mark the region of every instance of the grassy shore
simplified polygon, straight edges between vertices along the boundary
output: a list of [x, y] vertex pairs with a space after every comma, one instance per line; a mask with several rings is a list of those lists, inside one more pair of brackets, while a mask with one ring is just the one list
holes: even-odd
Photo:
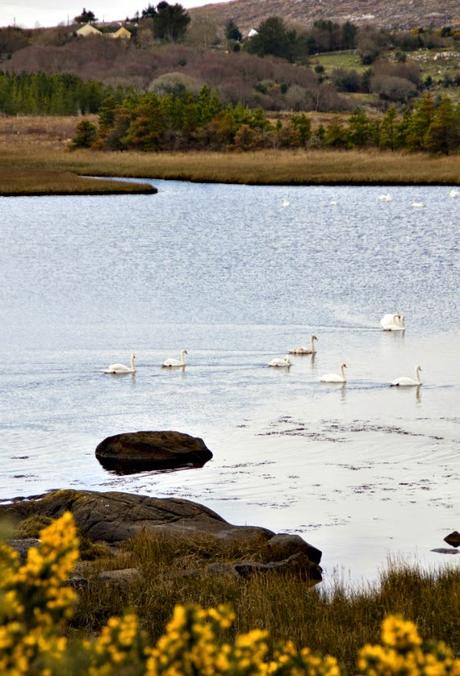
[[[305, 583], [290, 577], [273, 574], [257, 575], [246, 580], [227, 575], [206, 573], [206, 565], [210, 560], [228, 559], [229, 552], [211, 551], [209, 542], [198, 540], [192, 546], [189, 538], [183, 542], [140, 535], [126, 545], [124, 552], [113, 558], [103, 558], [87, 564], [90, 583], [88, 587], [80, 591], [79, 605], [73, 623], [74, 630], [90, 633], [98, 630], [108, 617], [129, 607], [136, 611], [152, 639], [158, 639], [176, 603], [198, 603], [205, 607], [215, 606], [222, 602], [231, 603], [236, 613], [235, 632], [243, 632], [255, 628], [269, 629], [273, 641], [292, 639], [299, 646], [308, 646], [320, 652], [334, 655], [347, 667], [347, 673], [353, 673], [357, 650], [367, 642], [380, 642], [380, 622], [387, 614], [398, 613], [418, 624], [422, 636], [446, 641], [456, 652], [460, 652], [460, 619], [458, 615], [460, 604], [460, 569], [436, 574], [394, 563], [381, 577], [380, 584], [373, 588], [369, 586], [350, 592], [338, 583], [332, 586], [332, 591], [327, 594], [319, 588], [309, 589]], [[130, 586], [118, 588], [116, 595], [112, 586], [101, 584], [96, 576], [99, 571], [134, 566], [141, 574], [141, 579]]]
[[322, 150], [302, 151], [277, 150], [241, 153], [194, 152], [184, 153], [154, 153], [81, 151], [69, 152], [67, 148], [76, 122], [76, 118], [1, 118], [0, 123], [0, 194], [34, 194], [38, 193], [140, 191], [140, 186], [90, 181], [82, 176], [110, 176], [169, 179], [227, 183], [289, 185], [392, 185], [433, 184], [460, 185], [460, 156], [432, 157], [425, 154], [415, 154], [372, 151], [326, 151]]

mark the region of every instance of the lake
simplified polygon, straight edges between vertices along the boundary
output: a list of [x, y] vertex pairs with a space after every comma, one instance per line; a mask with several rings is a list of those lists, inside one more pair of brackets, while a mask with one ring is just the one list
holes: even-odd
[[[119, 196], [0, 198], [1, 267], [0, 306], [0, 421], [0, 498], [35, 494], [56, 487], [92, 488], [188, 498], [206, 504], [230, 521], [297, 533], [322, 550], [326, 576], [354, 584], [363, 579], [374, 580], [390, 558], [430, 565], [458, 565], [458, 559], [431, 552], [452, 529], [460, 530], [460, 384], [459, 241], [460, 199], [449, 198], [449, 187], [262, 187], [197, 184], [155, 180], [158, 195]], [[142, 429], [175, 429], [202, 437], [215, 456], [204, 468], [122, 476], [105, 471], [95, 459], [94, 448], [107, 435]], [[290, 371], [267, 368], [267, 362], [299, 344], [308, 344], [312, 332], [319, 337], [317, 357], [294, 357]], [[406, 315], [407, 332], [393, 335], [378, 329], [382, 314], [399, 311]], [[113, 378], [101, 372], [110, 362], [128, 363], [131, 350], [137, 353], [138, 374]], [[388, 387], [392, 379], [402, 375], [415, 376], [415, 366], [422, 366], [423, 388], [400, 390]], [[343, 360], [349, 365], [347, 387], [319, 384], [321, 374], [338, 371]], [[177, 357], [181, 348], [189, 349], [186, 372], [161, 370], [163, 359]], [[383, 191], [392, 194], [391, 203], [378, 200]], [[412, 201], [424, 202], [425, 208], [412, 208]]]

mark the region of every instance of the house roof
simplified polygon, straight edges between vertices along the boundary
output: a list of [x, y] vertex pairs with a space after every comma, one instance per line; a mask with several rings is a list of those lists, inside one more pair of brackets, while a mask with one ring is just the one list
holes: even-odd
[[77, 35], [84, 37], [91, 35], [102, 35], [101, 31], [89, 23], [87, 23], [78, 29], [76, 32]]

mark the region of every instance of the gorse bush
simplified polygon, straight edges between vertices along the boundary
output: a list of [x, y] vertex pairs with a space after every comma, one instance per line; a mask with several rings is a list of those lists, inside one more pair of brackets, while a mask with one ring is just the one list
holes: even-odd
[[[77, 599], [76, 592], [68, 585], [68, 578], [78, 558], [78, 537], [72, 514], [66, 514], [42, 530], [40, 546], [28, 550], [26, 561], [21, 563], [16, 552], [5, 545], [0, 546], [0, 672], [6, 676], [38, 675], [51, 676], [86, 674], [90, 676], [194, 676], [201, 675], [261, 676], [270, 674], [300, 676], [341, 676], [341, 667], [334, 657], [315, 654], [307, 648], [299, 649], [290, 640], [271, 648], [268, 631], [255, 629], [228, 639], [228, 632], [235, 619], [231, 609], [223, 604], [206, 610], [197, 605], [177, 606], [164, 632], [154, 646], [150, 645], [136, 615], [130, 611], [119, 617], [110, 618], [99, 634], [88, 639], [69, 639], [65, 632]], [[460, 661], [445, 644], [433, 642], [424, 644], [414, 624], [396, 616], [389, 616], [383, 623], [380, 645], [365, 645], [358, 653], [355, 672], [369, 676], [424, 675], [429, 676], [460, 675]]]
[[362, 110], [353, 111], [346, 125], [335, 119], [327, 126], [313, 131], [308, 117], [302, 112], [293, 115], [284, 122], [271, 122], [263, 110], [250, 108], [239, 103], [226, 105], [209, 87], [203, 87], [198, 93], [166, 94], [151, 93], [139, 96], [133, 95], [120, 103], [114, 98], [107, 98], [100, 107], [98, 133], [80, 126], [72, 147], [92, 147], [116, 150], [135, 149], [145, 151], [178, 150], [252, 150], [272, 148], [291, 148], [326, 147], [346, 149], [372, 147], [394, 150], [424, 151], [447, 154], [455, 152], [460, 148], [460, 104], [454, 105], [447, 96], [436, 103], [428, 93], [401, 117], [391, 106], [381, 119], [371, 118]]

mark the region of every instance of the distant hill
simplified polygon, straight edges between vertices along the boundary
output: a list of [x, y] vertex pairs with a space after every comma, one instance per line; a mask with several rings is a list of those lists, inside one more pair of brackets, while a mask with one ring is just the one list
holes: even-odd
[[192, 17], [206, 16], [222, 27], [228, 19], [233, 18], [242, 30], [246, 31], [259, 25], [261, 21], [271, 16], [279, 16], [292, 23], [300, 23], [308, 25], [319, 19], [332, 20], [342, 23], [349, 20], [357, 24], [370, 23], [382, 27], [404, 29], [418, 27], [453, 25], [460, 23], [460, 0], [233, 0], [225, 3], [211, 4], [190, 10]]

